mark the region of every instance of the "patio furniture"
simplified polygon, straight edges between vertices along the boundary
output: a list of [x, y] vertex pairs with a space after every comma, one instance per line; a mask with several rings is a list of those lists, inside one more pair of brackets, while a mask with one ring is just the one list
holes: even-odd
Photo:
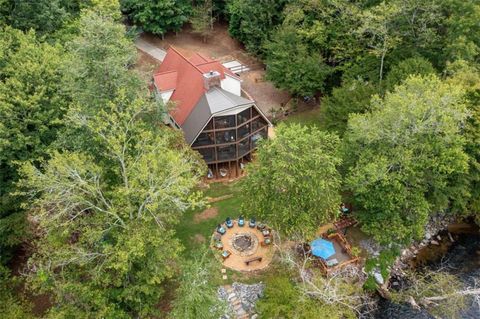
[[255, 228], [256, 224], [256, 222], [255, 218], [251, 218], [249, 223], [249, 227], [251, 228]]
[[268, 229], [263, 229], [262, 232], [263, 236], [269, 236], [270, 234], [270, 230]]
[[249, 265], [249, 264], [256, 261], [260, 262], [262, 261], [262, 257], [253, 257], [253, 258], [246, 260], [245, 263], [248, 267]]
[[231, 252], [227, 250], [224, 250], [222, 253], [222, 257], [224, 260], [228, 258], [231, 254]]
[[271, 238], [265, 238], [264, 241], [261, 242], [261, 246], [267, 246], [271, 244]]
[[216, 231], [220, 234], [222, 235], [226, 233], [226, 229], [221, 225], [219, 224], [218, 223]]
[[336, 258], [332, 258], [334, 259], [328, 260], [327, 259], [326, 264], [328, 267], [332, 267], [335, 266], [339, 264], [338, 260]]
[[230, 217], [227, 217], [225, 223], [228, 228], [232, 228], [233, 226], [233, 222]]
[[221, 239], [221, 237], [222, 235], [218, 233], [215, 233], [213, 238], [214, 238], [215, 241], [220, 241]]
[[266, 228], [266, 225], [262, 223], [260, 223], [257, 225], [257, 229], [262, 230]]
[[223, 250], [223, 243], [220, 241], [215, 241], [214, 246], [216, 248], [221, 250], [222, 248]]
[[238, 225], [239, 227], [243, 227], [245, 223], [245, 220], [243, 216], [240, 216], [238, 220]]
[[222, 177], [226, 177], [228, 173], [228, 170], [223, 168], [219, 170], [219, 172], [221, 176]]

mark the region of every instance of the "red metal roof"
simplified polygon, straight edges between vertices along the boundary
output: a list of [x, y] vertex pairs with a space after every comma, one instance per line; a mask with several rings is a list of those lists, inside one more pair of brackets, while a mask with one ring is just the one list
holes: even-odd
[[170, 113], [178, 124], [182, 125], [199, 100], [206, 91], [204, 87], [203, 74], [211, 71], [215, 71], [219, 72], [222, 79], [224, 79], [226, 74], [236, 77], [231, 71], [223, 67], [219, 62], [203, 56], [197, 53], [184, 53], [189, 56], [188, 58], [177, 49], [172, 46], [170, 46], [162, 63], [153, 76], [155, 85], [160, 91], [166, 91], [175, 89], [170, 99], [176, 103], [176, 107]]

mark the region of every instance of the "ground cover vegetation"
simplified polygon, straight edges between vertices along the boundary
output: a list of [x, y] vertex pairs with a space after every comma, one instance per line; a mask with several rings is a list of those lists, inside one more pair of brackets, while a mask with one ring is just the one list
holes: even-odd
[[[473, 0], [383, 1], [313, 0], [286, 1], [208, 1], [165, 0], [15, 1], [0, 1], [0, 312], [10, 318], [28, 318], [33, 313], [21, 290], [48, 293], [52, 305], [42, 316], [50, 318], [144, 318], [162, 315], [158, 305], [172, 279], [176, 290], [172, 317], [203, 318], [225, 311], [224, 305], [216, 300], [212, 274], [218, 271], [205, 249], [215, 224], [212, 220], [195, 221], [194, 216], [206, 209], [205, 194], [198, 191], [198, 183], [206, 169], [199, 156], [186, 146], [181, 135], [159, 125], [165, 107], [152, 100], [145, 82], [132, 68], [137, 59], [132, 39], [120, 20], [122, 12], [143, 30], [159, 35], [178, 30], [189, 20], [195, 32], [208, 39], [214, 19], [227, 21], [230, 34], [266, 64], [266, 78], [297, 97], [321, 97], [321, 107], [316, 111], [290, 119], [291, 124], [279, 126], [276, 139], [261, 142], [256, 162], [247, 167], [248, 175], [241, 183], [210, 190], [213, 197], [231, 194], [235, 196], [208, 205], [218, 210], [217, 221], [238, 214], [253, 215], [277, 228], [285, 238], [312, 239], [317, 225], [334, 219], [343, 196], [354, 205], [365, 232], [384, 245], [403, 245], [421, 237], [429, 216], [439, 212], [480, 218], [480, 4]], [[327, 283], [314, 283], [315, 291], [305, 292], [305, 277], [291, 269], [278, 271], [267, 281], [265, 297], [258, 306], [261, 317], [314, 317], [319, 304], [331, 318], [353, 317], [352, 305], [318, 293]], [[7, 266], [20, 247], [29, 257], [22, 277], [12, 275]], [[419, 300], [431, 300], [438, 289], [444, 291], [451, 278], [439, 276], [435, 287], [411, 292]], [[342, 292], [359, 288], [341, 284]], [[314, 124], [307, 127], [295, 122]], [[294, 311], [300, 304], [303, 312]]]

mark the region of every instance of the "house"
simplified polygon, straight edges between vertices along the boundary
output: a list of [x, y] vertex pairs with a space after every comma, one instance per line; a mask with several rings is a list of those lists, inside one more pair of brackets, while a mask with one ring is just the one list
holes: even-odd
[[251, 99], [242, 91], [240, 78], [217, 61], [206, 57], [198, 53], [180, 51], [173, 47], [169, 47], [165, 58], [153, 77], [155, 95], [165, 103], [170, 102], [174, 104], [167, 117], [166, 122], [173, 127], [182, 130], [186, 141], [191, 147], [202, 155], [209, 168], [209, 177], [227, 177], [238, 176], [243, 162], [251, 161], [251, 154], [255, 149], [259, 140], [268, 136], [268, 128], [272, 124]]

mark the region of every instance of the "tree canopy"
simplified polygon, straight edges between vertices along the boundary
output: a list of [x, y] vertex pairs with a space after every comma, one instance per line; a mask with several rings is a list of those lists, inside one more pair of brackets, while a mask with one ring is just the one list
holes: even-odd
[[[33, 31], [25, 33], [6, 26], [1, 31], [0, 45], [2, 49], [0, 55], [0, 128], [0, 240], [2, 248], [15, 246], [25, 238], [25, 223], [24, 216], [21, 212], [19, 199], [14, 196], [15, 184], [18, 179], [17, 168], [20, 161], [39, 161], [46, 157], [51, 144], [55, 141], [58, 131], [63, 125], [62, 119], [66, 110], [68, 100], [62, 91], [62, 77], [61, 68], [64, 62], [63, 50], [59, 47], [39, 42]], [[2, 257], [6, 258], [7, 254], [3, 252]]]
[[168, 31], [179, 31], [183, 25], [188, 19], [191, 8], [191, 2], [184, 0], [121, 0], [122, 10], [125, 11], [133, 22], [140, 25], [144, 30], [154, 34], [163, 35]]
[[468, 158], [464, 150], [465, 140], [461, 133], [468, 114], [464, 101], [461, 87], [445, 83], [434, 76], [424, 77], [413, 76], [408, 79], [391, 93], [387, 93], [384, 99], [377, 97], [372, 100], [372, 112], [351, 116], [345, 138], [345, 155], [348, 172], [344, 186], [353, 193], [354, 200], [360, 211], [359, 217], [363, 223], [363, 229], [382, 242], [404, 241], [422, 236], [429, 214], [448, 209], [450, 199], [455, 198], [458, 191], [455, 179], [450, 179], [457, 174], [466, 172], [468, 165]]
[[337, 136], [320, 131], [316, 128], [309, 128], [298, 125], [285, 126], [281, 125], [276, 128], [276, 137], [270, 140], [266, 140], [260, 145], [255, 162], [247, 166], [247, 176], [243, 182], [244, 204], [241, 209], [245, 214], [258, 216], [262, 221], [270, 224], [288, 235], [298, 235], [306, 237], [312, 237], [318, 227], [336, 216], [339, 210], [340, 200], [339, 189], [341, 181], [337, 168], [341, 162], [338, 152], [339, 140]]

